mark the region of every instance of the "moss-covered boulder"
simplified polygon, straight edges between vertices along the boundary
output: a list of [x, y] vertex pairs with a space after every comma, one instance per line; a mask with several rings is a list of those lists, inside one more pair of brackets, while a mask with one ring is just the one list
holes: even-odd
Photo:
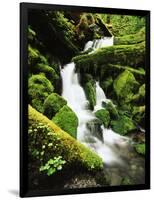
[[92, 110], [96, 104], [96, 88], [94, 84], [90, 81], [86, 83], [85, 83], [84, 87], [86, 96], [89, 101], [89, 103]]
[[102, 110], [99, 110], [95, 112], [95, 116], [99, 119], [100, 119], [105, 128], [108, 128], [110, 121], [110, 115], [109, 111], [105, 109], [100, 109]]
[[43, 107], [44, 109], [44, 113], [49, 119], [53, 119], [52, 118], [55, 114], [59, 112], [59, 111], [63, 106], [67, 104], [67, 101], [66, 100], [56, 93], [53, 93], [51, 94], [45, 99]]
[[40, 63], [36, 64], [37, 65], [31, 67], [30, 70], [31, 73], [34, 74], [44, 73], [46, 77], [50, 80], [52, 84], [55, 84], [53, 83], [59, 79], [59, 78], [58, 74], [56, 72], [53, 68], [46, 64], [42, 63]]
[[112, 120], [111, 122], [111, 126], [112, 130], [122, 135], [125, 135], [135, 130], [136, 128], [136, 127], [132, 119], [125, 115], [120, 116], [117, 120]]
[[142, 144], [136, 144], [134, 145], [136, 152], [142, 155], [145, 155], [145, 143], [140, 143]]
[[[89, 149], [72, 137], [53, 122], [30, 106], [29, 105], [28, 112], [28, 119], [29, 124], [28, 139], [28, 145], [30, 157], [37, 166], [37, 170], [39, 171], [39, 167], [51, 158], [61, 156], [66, 162], [66, 166], [73, 166], [74, 164], [79, 167], [80, 166], [84, 167], [87, 170], [93, 171], [98, 170], [103, 168], [103, 163], [101, 158], [95, 153]], [[33, 166], [33, 163], [29, 164]]]
[[75, 138], [77, 137], [77, 131], [78, 123], [78, 119], [76, 115], [71, 108], [66, 105], [62, 107], [59, 111], [52, 119], [52, 121], [56, 124], [62, 129], [68, 133]]
[[120, 99], [120, 102], [121, 104], [130, 102], [134, 94], [138, 90], [139, 84], [136, 80], [134, 76], [130, 71], [126, 70], [120, 74], [119, 75], [114, 81], [113, 87], [118, 99]]
[[28, 89], [29, 101], [33, 107], [37, 109], [39, 112], [43, 112], [43, 107], [44, 101], [48, 96], [50, 94], [53, 92], [54, 88], [50, 81], [43, 75], [41, 74], [37, 75], [33, 75], [29, 78], [28, 85]]
[[105, 35], [106, 36], [111, 37], [112, 35], [106, 26], [101, 17], [99, 14], [86, 13], [82, 13], [84, 14], [81, 14], [78, 20], [78, 25], [77, 23], [76, 28], [75, 30], [77, 34], [78, 40], [79, 38], [80, 43], [84, 45], [87, 42], [94, 39], [99, 39], [103, 36]]

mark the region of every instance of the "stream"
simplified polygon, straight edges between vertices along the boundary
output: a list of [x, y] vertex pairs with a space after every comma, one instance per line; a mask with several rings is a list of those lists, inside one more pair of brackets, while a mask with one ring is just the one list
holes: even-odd
[[[144, 158], [139, 155], [135, 151], [133, 147], [133, 142], [131, 138], [122, 136], [114, 132], [110, 129], [107, 129], [102, 126], [98, 126], [97, 123], [94, 123], [97, 119], [94, 114], [97, 110], [102, 109], [102, 101], [106, 102], [111, 100], [106, 98], [105, 94], [98, 81], [96, 81], [96, 105], [93, 111], [89, 109], [89, 103], [86, 97], [84, 90], [80, 84], [79, 74], [75, 72], [75, 65], [73, 62], [64, 66], [61, 70], [62, 83], [63, 87], [62, 91], [62, 95], [67, 101], [70, 107], [76, 114], [79, 120], [77, 132], [77, 139], [86, 146], [94, 151], [103, 159], [104, 167], [104, 171], [106, 178], [111, 185], [144, 184], [145, 176], [144, 171]], [[104, 38], [97, 40], [87, 42], [83, 50], [86, 51], [90, 48], [93, 49], [91, 53], [96, 50], [100, 48], [113, 45], [113, 37], [109, 38]]]

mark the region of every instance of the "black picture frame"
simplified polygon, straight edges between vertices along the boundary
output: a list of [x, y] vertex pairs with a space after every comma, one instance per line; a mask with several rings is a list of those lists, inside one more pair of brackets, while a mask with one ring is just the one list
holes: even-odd
[[[74, 6], [49, 4], [25, 3], [20, 3], [20, 197], [28, 197], [50, 195], [75, 194], [87, 193], [104, 192], [122, 191], [139, 190], [150, 189], [150, 11], [146, 10], [141, 10], [109, 8], [88, 7], [80, 6]], [[118, 14], [133, 15], [146, 16], [146, 67], [147, 65], [146, 74], [146, 134], [145, 133], [146, 140], [145, 169], [146, 173], [145, 180], [145, 184], [138, 185], [120, 186], [110, 186], [94, 188], [73, 189], [53, 192], [47, 190], [45, 191], [28, 191], [28, 157], [27, 151], [28, 143], [27, 137], [28, 127], [28, 69], [27, 64], [28, 66], [27, 53], [27, 37], [28, 15], [28, 9], [34, 9], [57, 10], [65, 10], [90, 12]]]

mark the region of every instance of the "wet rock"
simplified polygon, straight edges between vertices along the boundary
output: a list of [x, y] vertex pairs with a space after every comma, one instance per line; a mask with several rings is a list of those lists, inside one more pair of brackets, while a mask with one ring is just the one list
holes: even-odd
[[91, 133], [91, 134], [95, 136], [99, 139], [103, 141], [103, 131], [101, 127], [102, 124], [100, 120], [96, 119], [92, 120], [87, 123], [87, 127]]
[[107, 128], [109, 126], [110, 120], [110, 115], [108, 111], [104, 109], [101, 109], [96, 112], [95, 113], [96, 117], [101, 120], [105, 128]]

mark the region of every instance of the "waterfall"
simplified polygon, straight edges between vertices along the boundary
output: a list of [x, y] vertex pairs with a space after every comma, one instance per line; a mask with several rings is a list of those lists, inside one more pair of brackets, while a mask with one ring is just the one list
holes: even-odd
[[84, 51], [86, 51], [91, 48], [92, 50], [93, 48], [93, 52], [94, 51], [100, 48], [105, 47], [112, 46], [113, 45], [114, 37], [113, 36], [111, 37], [104, 37], [100, 39], [96, 39], [93, 41], [88, 41], [85, 46], [84, 49]]
[[104, 92], [100, 86], [98, 81], [96, 81], [96, 104], [94, 108], [94, 112], [95, 111], [102, 109], [102, 101], [107, 101], [106, 97]]
[[76, 114], [78, 118], [79, 122], [78, 128], [77, 132], [78, 138], [80, 141], [84, 142], [84, 138], [89, 132], [88, 128], [87, 127], [87, 123], [92, 120], [96, 118], [95, 117], [91, 110], [88, 109], [88, 105], [89, 103], [87, 99], [86, 98], [84, 91], [79, 82], [78, 75], [79, 74], [75, 73], [75, 65], [73, 62], [63, 67], [65, 68], [63, 68], [61, 71], [62, 82], [63, 86], [62, 96], [67, 100], [68, 104]]
[[[119, 155], [119, 148], [121, 149], [127, 145], [128, 139], [115, 133], [111, 129], [106, 129], [102, 126], [98, 126], [94, 112], [102, 108], [102, 101], [107, 101], [105, 94], [102, 88], [100, 87], [99, 82], [96, 82], [96, 105], [93, 112], [89, 108], [89, 103], [87, 99], [84, 91], [80, 84], [78, 75], [75, 71], [75, 65], [73, 62], [64, 66], [64, 67], [61, 71], [62, 83], [63, 87], [62, 92], [62, 96], [67, 100], [68, 104], [76, 114], [78, 118], [79, 122], [77, 132], [77, 138], [80, 142], [84, 144], [96, 152], [103, 159], [104, 163], [108, 164], [117, 163], [117, 162], [123, 164], [122, 160]], [[108, 39], [103, 38], [103, 39], [92, 42], [90, 41], [86, 44], [84, 50], [86, 50], [92, 46], [96, 49], [101, 47], [105, 45], [107, 46], [111, 45], [112, 38]], [[113, 45], [113, 40], [112, 43]], [[102, 136], [103, 133], [103, 138]]]

